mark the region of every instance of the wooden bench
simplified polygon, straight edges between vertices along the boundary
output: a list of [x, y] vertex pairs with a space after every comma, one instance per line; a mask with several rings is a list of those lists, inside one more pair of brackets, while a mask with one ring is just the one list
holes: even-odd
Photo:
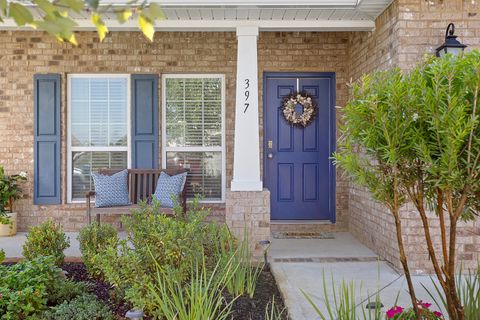
[[[92, 220], [92, 215], [96, 217], [96, 221], [100, 223], [100, 216], [104, 214], [111, 215], [123, 215], [130, 214], [131, 210], [139, 208], [139, 203], [142, 201], [150, 201], [152, 196], [155, 192], [158, 179], [162, 171], [170, 175], [174, 175], [186, 172], [188, 171], [180, 167], [179, 169], [128, 169], [128, 181], [129, 199], [132, 204], [127, 206], [105, 207], [99, 208], [92, 206], [92, 199], [95, 195], [95, 191], [86, 192], [87, 216], [89, 225]], [[183, 212], [186, 212], [186, 182], [179, 198], [179, 205], [183, 208]], [[112, 175], [122, 170], [102, 169], [97, 172], [106, 175]], [[173, 208], [162, 208], [162, 212], [168, 215], [173, 215]]]

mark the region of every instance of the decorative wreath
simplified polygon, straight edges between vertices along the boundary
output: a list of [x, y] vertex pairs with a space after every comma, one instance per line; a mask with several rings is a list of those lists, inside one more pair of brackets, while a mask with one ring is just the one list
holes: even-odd
[[[282, 107], [282, 112], [286, 121], [294, 125], [301, 126], [305, 128], [314, 120], [316, 113], [316, 106], [312, 98], [307, 93], [298, 92], [289, 95], [285, 97]], [[295, 111], [295, 107], [298, 103], [303, 106], [303, 113], [298, 113]]]

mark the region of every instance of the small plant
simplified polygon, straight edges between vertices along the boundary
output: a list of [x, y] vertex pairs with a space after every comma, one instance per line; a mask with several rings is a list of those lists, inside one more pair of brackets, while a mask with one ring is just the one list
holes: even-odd
[[7, 212], [13, 212], [13, 205], [14, 201], [22, 197], [22, 191], [18, 184], [19, 181], [24, 181], [27, 179], [27, 175], [24, 171], [19, 174], [9, 176], [5, 174], [4, 168], [0, 165], [0, 214], [4, 214]]
[[64, 261], [64, 250], [70, 246], [69, 240], [64, 233], [61, 225], [54, 223], [51, 219], [37, 226], [32, 227], [27, 236], [27, 240], [23, 247], [23, 256], [28, 260], [30, 260], [40, 256], [53, 256], [57, 266], [61, 266]]
[[95, 222], [81, 229], [78, 238], [82, 255], [82, 260], [87, 270], [87, 272], [93, 276], [100, 276], [101, 272], [98, 266], [95, 265], [94, 260], [94, 256], [105, 250], [112, 243], [117, 243], [118, 239], [118, 234], [114, 227], [108, 224], [100, 224]]
[[60, 278], [54, 282], [51, 291], [48, 296], [48, 305], [57, 305], [62, 303], [66, 301], [70, 301], [79, 296], [87, 292], [87, 285], [83, 282], [77, 282], [72, 280]]
[[13, 212], [13, 207], [14, 201], [22, 197], [22, 191], [18, 184], [20, 181], [24, 181], [27, 179], [27, 175], [24, 171], [17, 175], [5, 175], [4, 167], [0, 166], [0, 224], [9, 225], [12, 223], [9, 216], [6, 214], [9, 212]]
[[83, 294], [70, 301], [66, 301], [59, 305], [52, 308], [44, 313], [42, 319], [47, 320], [89, 320], [93, 319], [98, 320], [114, 320], [114, 317], [106, 305], [102, 304], [93, 294]]
[[[413, 320], [418, 319], [413, 308], [405, 309], [399, 306], [395, 306], [391, 308], [386, 312], [386, 318], [394, 320]], [[438, 311], [430, 310], [431, 304], [427, 302], [419, 301], [417, 304], [421, 319], [424, 320], [443, 320], [443, 314]]]
[[204, 259], [203, 262], [196, 263], [192, 270], [190, 279], [184, 286], [168, 273], [172, 270], [166, 269], [158, 263], [156, 263], [156, 275], [155, 282], [149, 284], [149, 289], [150, 293], [153, 298], [154, 311], [153, 315], [161, 318], [163, 315], [166, 319], [185, 320], [199, 319], [198, 320], [206, 319], [225, 320], [229, 318], [234, 299], [228, 302], [223, 298], [222, 293], [231, 264], [217, 264], [211, 273], [207, 270]]
[[278, 307], [275, 303], [275, 298], [273, 295], [272, 300], [272, 301], [268, 303], [265, 310], [265, 314], [264, 319], [267, 320], [283, 320], [285, 317], [286, 310], [285, 308], [281, 310]]
[[48, 300], [48, 296], [52, 293], [55, 282], [59, 281], [60, 270], [55, 266], [53, 257], [39, 257], [32, 260], [21, 262], [10, 266], [0, 265], [0, 309], [1, 319], [37, 319], [36, 315], [46, 309]]
[[[374, 304], [375, 308], [372, 310], [365, 311], [365, 308], [361, 306], [364, 301], [360, 302], [356, 301], [354, 282], [346, 283], [343, 279], [340, 286], [337, 288], [333, 280], [333, 274], [332, 277], [332, 282], [331, 291], [333, 295], [333, 301], [329, 298], [327, 285], [324, 272], [322, 272], [324, 304], [326, 308], [326, 312], [322, 312], [319, 307], [305, 291], [301, 290], [302, 293], [313, 308], [321, 320], [339, 319], [344, 320], [357, 320], [360, 316], [366, 320], [380, 320], [384, 318], [381, 312], [381, 305], [378, 293], [376, 295]], [[369, 296], [366, 302], [370, 305], [372, 301]], [[362, 311], [361, 314], [357, 308], [359, 305]]]
[[2, 264], [5, 259], [5, 251], [2, 249], [0, 249], [0, 264]]
[[236, 296], [240, 296], [246, 294], [251, 298], [253, 298], [255, 291], [258, 278], [264, 266], [264, 262], [260, 263], [255, 267], [252, 267], [250, 262], [251, 258], [251, 252], [249, 246], [248, 234], [245, 232], [244, 237], [237, 248], [236, 245], [236, 240], [229, 234], [224, 235], [224, 238], [218, 243], [222, 243], [226, 244], [220, 250], [219, 260], [227, 263], [231, 263], [234, 267], [229, 270], [230, 276], [225, 279], [229, 280], [226, 284], [226, 288], [231, 295]]

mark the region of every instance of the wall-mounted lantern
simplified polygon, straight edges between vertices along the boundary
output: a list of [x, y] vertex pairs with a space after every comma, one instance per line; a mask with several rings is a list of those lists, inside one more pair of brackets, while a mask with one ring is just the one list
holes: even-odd
[[442, 57], [447, 54], [451, 54], [457, 56], [461, 56], [464, 50], [467, 46], [463, 44], [456, 39], [458, 37], [454, 35], [455, 27], [453, 23], [450, 23], [446, 29], [445, 38], [445, 42], [441, 46], [436, 49], [436, 57]]

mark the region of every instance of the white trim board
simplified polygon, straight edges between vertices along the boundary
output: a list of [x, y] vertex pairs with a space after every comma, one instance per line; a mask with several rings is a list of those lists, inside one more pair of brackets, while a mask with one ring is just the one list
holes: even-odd
[[[161, 21], [157, 21], [155, 28], [157, 32], [187, 31], [194, 32], [216, 32], [235, 31], [237, 27], [244, 26], [258, 26], [259, 30], [264, 32], [285, 31], [314, 31], [318, 32], [341, 31], [372, 31], [375, 27], [375, 22], [372, 20], [305, 20], [301, 21], [291, 20], [165, 20]], [[117, 20], [106, 20], [105, 22], [110, 31], [139, 31], [137, 22], [131, 20], [121, 25]], [[96, 30], [90, 19], [75, 19], [78, 25], [74, 30], [81, 31], [91, 31]], [[33, 30], [28, 27], [18, 27], [12, 19], [6, 19], [0, 26], [0, 30]]]

